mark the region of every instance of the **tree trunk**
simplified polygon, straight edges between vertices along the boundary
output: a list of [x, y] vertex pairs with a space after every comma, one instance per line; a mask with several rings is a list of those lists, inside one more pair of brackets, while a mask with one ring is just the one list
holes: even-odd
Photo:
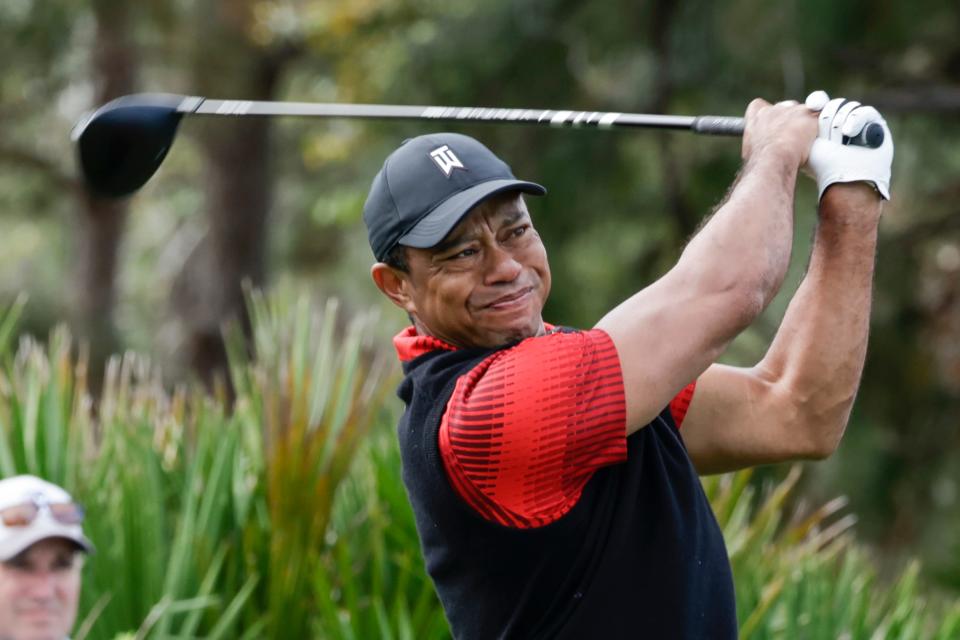
[[[90, 343], [93, 381], [99, 380], [102, 362], [118, 348], [113, 317], [117, 260], [127, 213], [126, 202], [102, 198], [80, 189], [77, 226], [77, 268], [75, 272], [73, 307], [75, 329], [79, 336]], [[130, 4], [100, 0], [92, 4], [97, 36], [91, 64], [95, 91], [95, 104], [99, 105], [135, 90], [137, 71], [136, 49], [129, 37], [131, 31]]]
[[[239, 321], [245, 331], [249, 329], [243, 292], [244, 281], [258, 287], [264, 283], [267, 218], [271, 204], [273, 179], [270, 163], [271, 121], [265, 117], [233, 120], [205, 121], [200, 132], [201, 144], [207, 159], [206, 201], [208, 224], [207, 233], [187, 260], [174, 285], [172, 305], [180, 323], [182, 351], [187, 365], [209, 384], [226, 380], [226, 353], [222, 337], [222, 328], [226, 322]], [[248, 40], [242, 4], [221, 3], [215, 36], [205, 40], [216, 44], [215, 50], [199, 44], [194, 63], [197, 94], [260, 100], [273, 100], [284, 66], [298, 52], [292, 48], [275, 51], [261, 49]]]
[[[655, 74], [650, 109], [650, 113], [670, 113], [670, 103], [674, 90], [672, 78], [673, 64], [671, 41], [678, 5], [671, 0], [658, 0], [653, 3], [648, 32], [655, 58]], [[688, 188], [680, 162], [675, 153], [675, 133], [661, 132], [658, 136], [660, 155], [661, 177], [664, 188], [664, 196], [667, 210], [673, 213], [679, 229], [677, 249], [682, 247], [696, 229], [703, 214], [692, 208], [685, 194]]]
[[[183, 341], [187, 363], [201, 378], [210, 383], [225, 372], [226, 358], [221, 332], [224, 322], [239, 320], [246, 330], [247, 324], [242, 286], [245, 280], [255, 286], [262, 285], [265, 277], [264, 263], [266, 219], [271, 199], [271, 180], [268, 156], [270, 144], [270, 122], [265, 119], [228, 121], [229, 129], [220, 126], [203, 137], [203, 147], [208, 159], [207, 198], [208, 231], [188, 258], [174, 285], [173, 304], [183, 328]], [[257, 95], [255, 99], [269, 99], [268, 95]]]

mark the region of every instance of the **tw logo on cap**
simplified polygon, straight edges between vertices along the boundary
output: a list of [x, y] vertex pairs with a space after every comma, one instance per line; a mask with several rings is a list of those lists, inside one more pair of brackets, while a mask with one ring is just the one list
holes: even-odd
[[466, 170], [464, 165], [449, 147], [447, 144], [430, 151], [430, 157], [441, 170], [448, 179], [454, 169], [459, 169]]

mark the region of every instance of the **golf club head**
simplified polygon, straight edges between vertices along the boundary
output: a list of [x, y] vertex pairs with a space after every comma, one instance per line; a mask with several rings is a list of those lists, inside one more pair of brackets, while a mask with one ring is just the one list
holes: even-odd
[[72, 137], [77, 146], [80, 168], [87, 185], [95, 194], [115, 198], [130, 195], [146, 183], [159, 167], [173, 142], [178, 126], [183, 114], [178, 108], [188, 98], [172, 94], [137, 94], [120, 98], [106, 104], [75, 126]]

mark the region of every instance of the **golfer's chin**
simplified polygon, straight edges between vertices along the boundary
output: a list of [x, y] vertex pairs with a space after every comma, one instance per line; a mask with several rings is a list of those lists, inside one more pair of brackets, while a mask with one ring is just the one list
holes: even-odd
[[529, 316], [513, 318], [508, 321], [504, 319], [496, 323], [483, 323], [483, 330], [474, 339], [475, 345], [490, 348], [494, 348], [539, 335], [543, 333], [543, 322], [539, 313], [534, 317]]

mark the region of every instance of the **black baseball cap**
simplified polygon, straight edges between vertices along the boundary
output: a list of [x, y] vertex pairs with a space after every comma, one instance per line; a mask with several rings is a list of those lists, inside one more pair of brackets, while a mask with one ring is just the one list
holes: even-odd
[[383, 261], [397, 244], [424, 249], [435, 246], [451, 231], [466, 213], [486, 198], [505, 191], [515, 190], [535, 195], [545, 195], [546, 189], [538, 184], [516, 179], [508, 165], [477, 140], [461, 134], [451, 133], [434, 133], [409, 139], [387, 157], [382, 168], [374, 178], [363, 211], [370, 245], [377, 260]]

